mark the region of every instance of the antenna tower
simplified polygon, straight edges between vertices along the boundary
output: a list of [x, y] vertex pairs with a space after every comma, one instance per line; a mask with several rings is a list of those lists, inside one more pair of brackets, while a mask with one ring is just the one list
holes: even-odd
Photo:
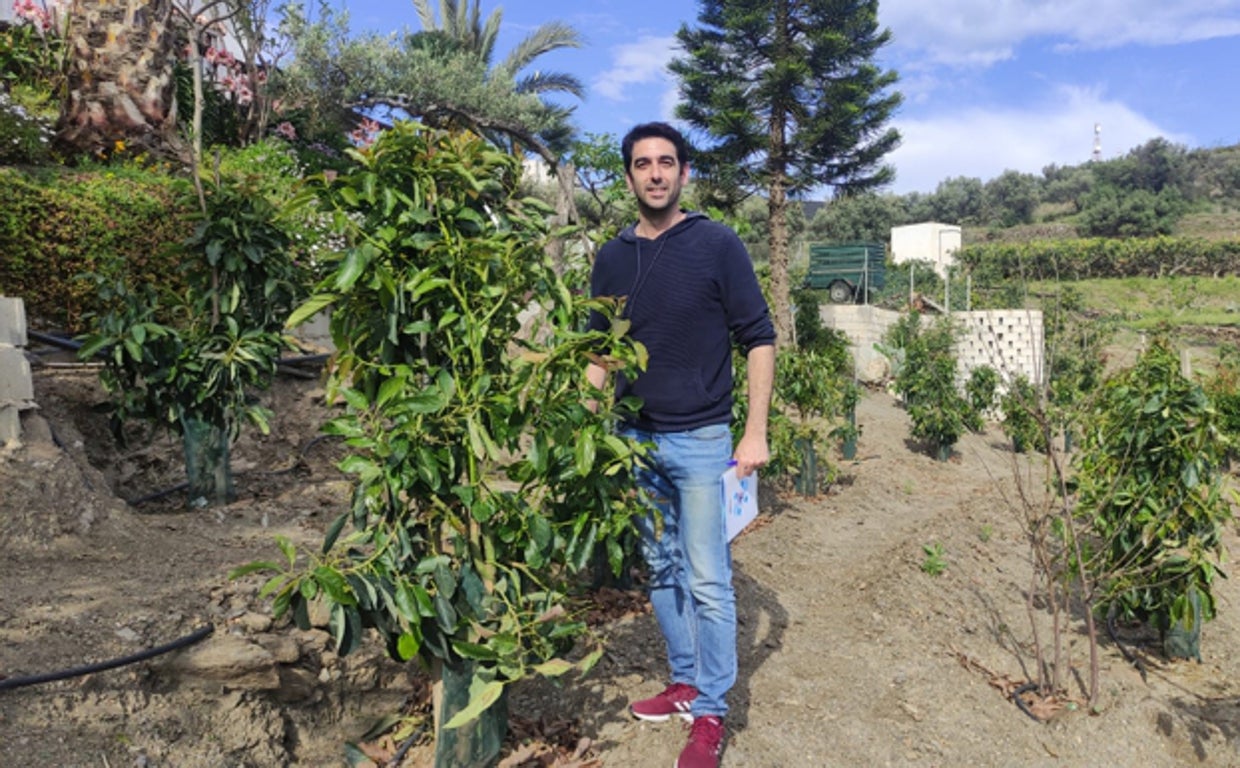
[[1100, 123], [1095, 123], [1094, 128], [1094, 136], [1092, 152], [1092, 160], [1097, 161], [1101, 160], [1101, 134], [1102, 128]]

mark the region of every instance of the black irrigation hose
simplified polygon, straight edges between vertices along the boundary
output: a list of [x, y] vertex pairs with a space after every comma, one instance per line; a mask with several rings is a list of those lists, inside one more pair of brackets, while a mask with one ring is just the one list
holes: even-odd
[[24, 677], [0, 679], [0, 691], [57, 681], [111, 669], [143, 661], [199, 642], [213, 633], [213, 625], [205, 625], [192, 633], [169, 643], [142, 651], [128, 656], [60, 671]]
[[77, 351], [83, 346], [82, 342], [73, 339], [51, 334], [45, 333], [28, 328], [27, 333], [28, 338], [53, 346], [72, 351]]
[[1022, 694], [1037, 690], [1039, 684], [1032, 682], [1028, 682], [1015, 689], [1012, 694], [1012, 700], [1021, 711], [1029, 717], [1039, 723], [1044, 722], [1031, 712], [1026, 704], [1021, 697]]
[[[70, 351], [79, 351], [84, 343], [74, 339], [30, 329], [25, 333], [29, 338], [42, 343]], [[313, 365], [325, 363], [331, 356], [327, 353], [316, 353], [297, 356], [283, 357], [276, 360], [278, 366], [301, 365]], [[96, 357], [105, 356], [107, 347], [96, 352]]]
[[423, 725], [415, 730], [405, 741], [395, 753], [391, 759], [385, 764], [386, 768], [395, 768], [400, 765], [404, 757], [416, 742], [421, 739], [427, 729], [424, 723]]
[[157, 491], [127, 502], [130, 506], [137, 506], [147, 502], [157, 500], [166, 496], [188, 489], [189, 484], [188, 481], [183, 481], [173, 486]]

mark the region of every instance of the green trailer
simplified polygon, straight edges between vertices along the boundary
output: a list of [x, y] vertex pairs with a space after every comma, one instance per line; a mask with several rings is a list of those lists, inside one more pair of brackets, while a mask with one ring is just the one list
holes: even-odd
[[884, 244], [871, 242], [855, 242], [835, 244], [814, 244], [809, 247], [809, 265], [804, 285], [809, 288], [827, 290], [831, 303], [867, 303], [872, 293], [882, 289], [885, 284], [885, 267], [886, 249]]

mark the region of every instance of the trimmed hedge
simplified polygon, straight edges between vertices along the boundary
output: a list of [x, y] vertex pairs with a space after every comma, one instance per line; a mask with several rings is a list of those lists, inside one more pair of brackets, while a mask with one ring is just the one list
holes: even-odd
[[180, 245], [192, 234], [197, 210], [191, 183], [160, 172], [135, 169], [84, 171], [47, 169], [29, 172], [12, 168], [0, 168], [0, 294], [22, 297], [32, 324], [76, 334], [86, 330], [86, 315], [99, 310], [95, 284], [83, 275], [94, 272], [111, 278], [126, 276], [134, 284], [152, 283], [175, 291], [179, 282]]
[[1240, 272], [1240, 240], [1210, 241], [1198, 238], [1160, 237], [1145, 239], [1115, 239], [1097, 238], [970, 245], [961, 249], [957, 259], [970, 270], [974, 279], [990, 282], [1018, 279], [1030, 281], [1049, 280], [1077, 280], [1102, 278], [1191, 276], [1216, 277]]

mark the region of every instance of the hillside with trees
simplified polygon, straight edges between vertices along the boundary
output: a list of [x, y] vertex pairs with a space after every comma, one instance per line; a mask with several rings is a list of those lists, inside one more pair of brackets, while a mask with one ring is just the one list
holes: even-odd
[[1085, 238], [1196, 237], [1211, 240], [1240, 238], [1240, 145], [1216, 148], [1190, 148], [1156, 137], [1120, 157], [1068, 166], [1047, 165], [1039, 176], [1009, 170], [990, 180], [955, 176], [941, 181], [932, 193], [852, 195], [829, 200], [805, 225], [805, 236], [811, 240], [886, 240], [891, 227], [923, 221], [934, 221], [962, 225], [966, 244], [1031, 240]]

